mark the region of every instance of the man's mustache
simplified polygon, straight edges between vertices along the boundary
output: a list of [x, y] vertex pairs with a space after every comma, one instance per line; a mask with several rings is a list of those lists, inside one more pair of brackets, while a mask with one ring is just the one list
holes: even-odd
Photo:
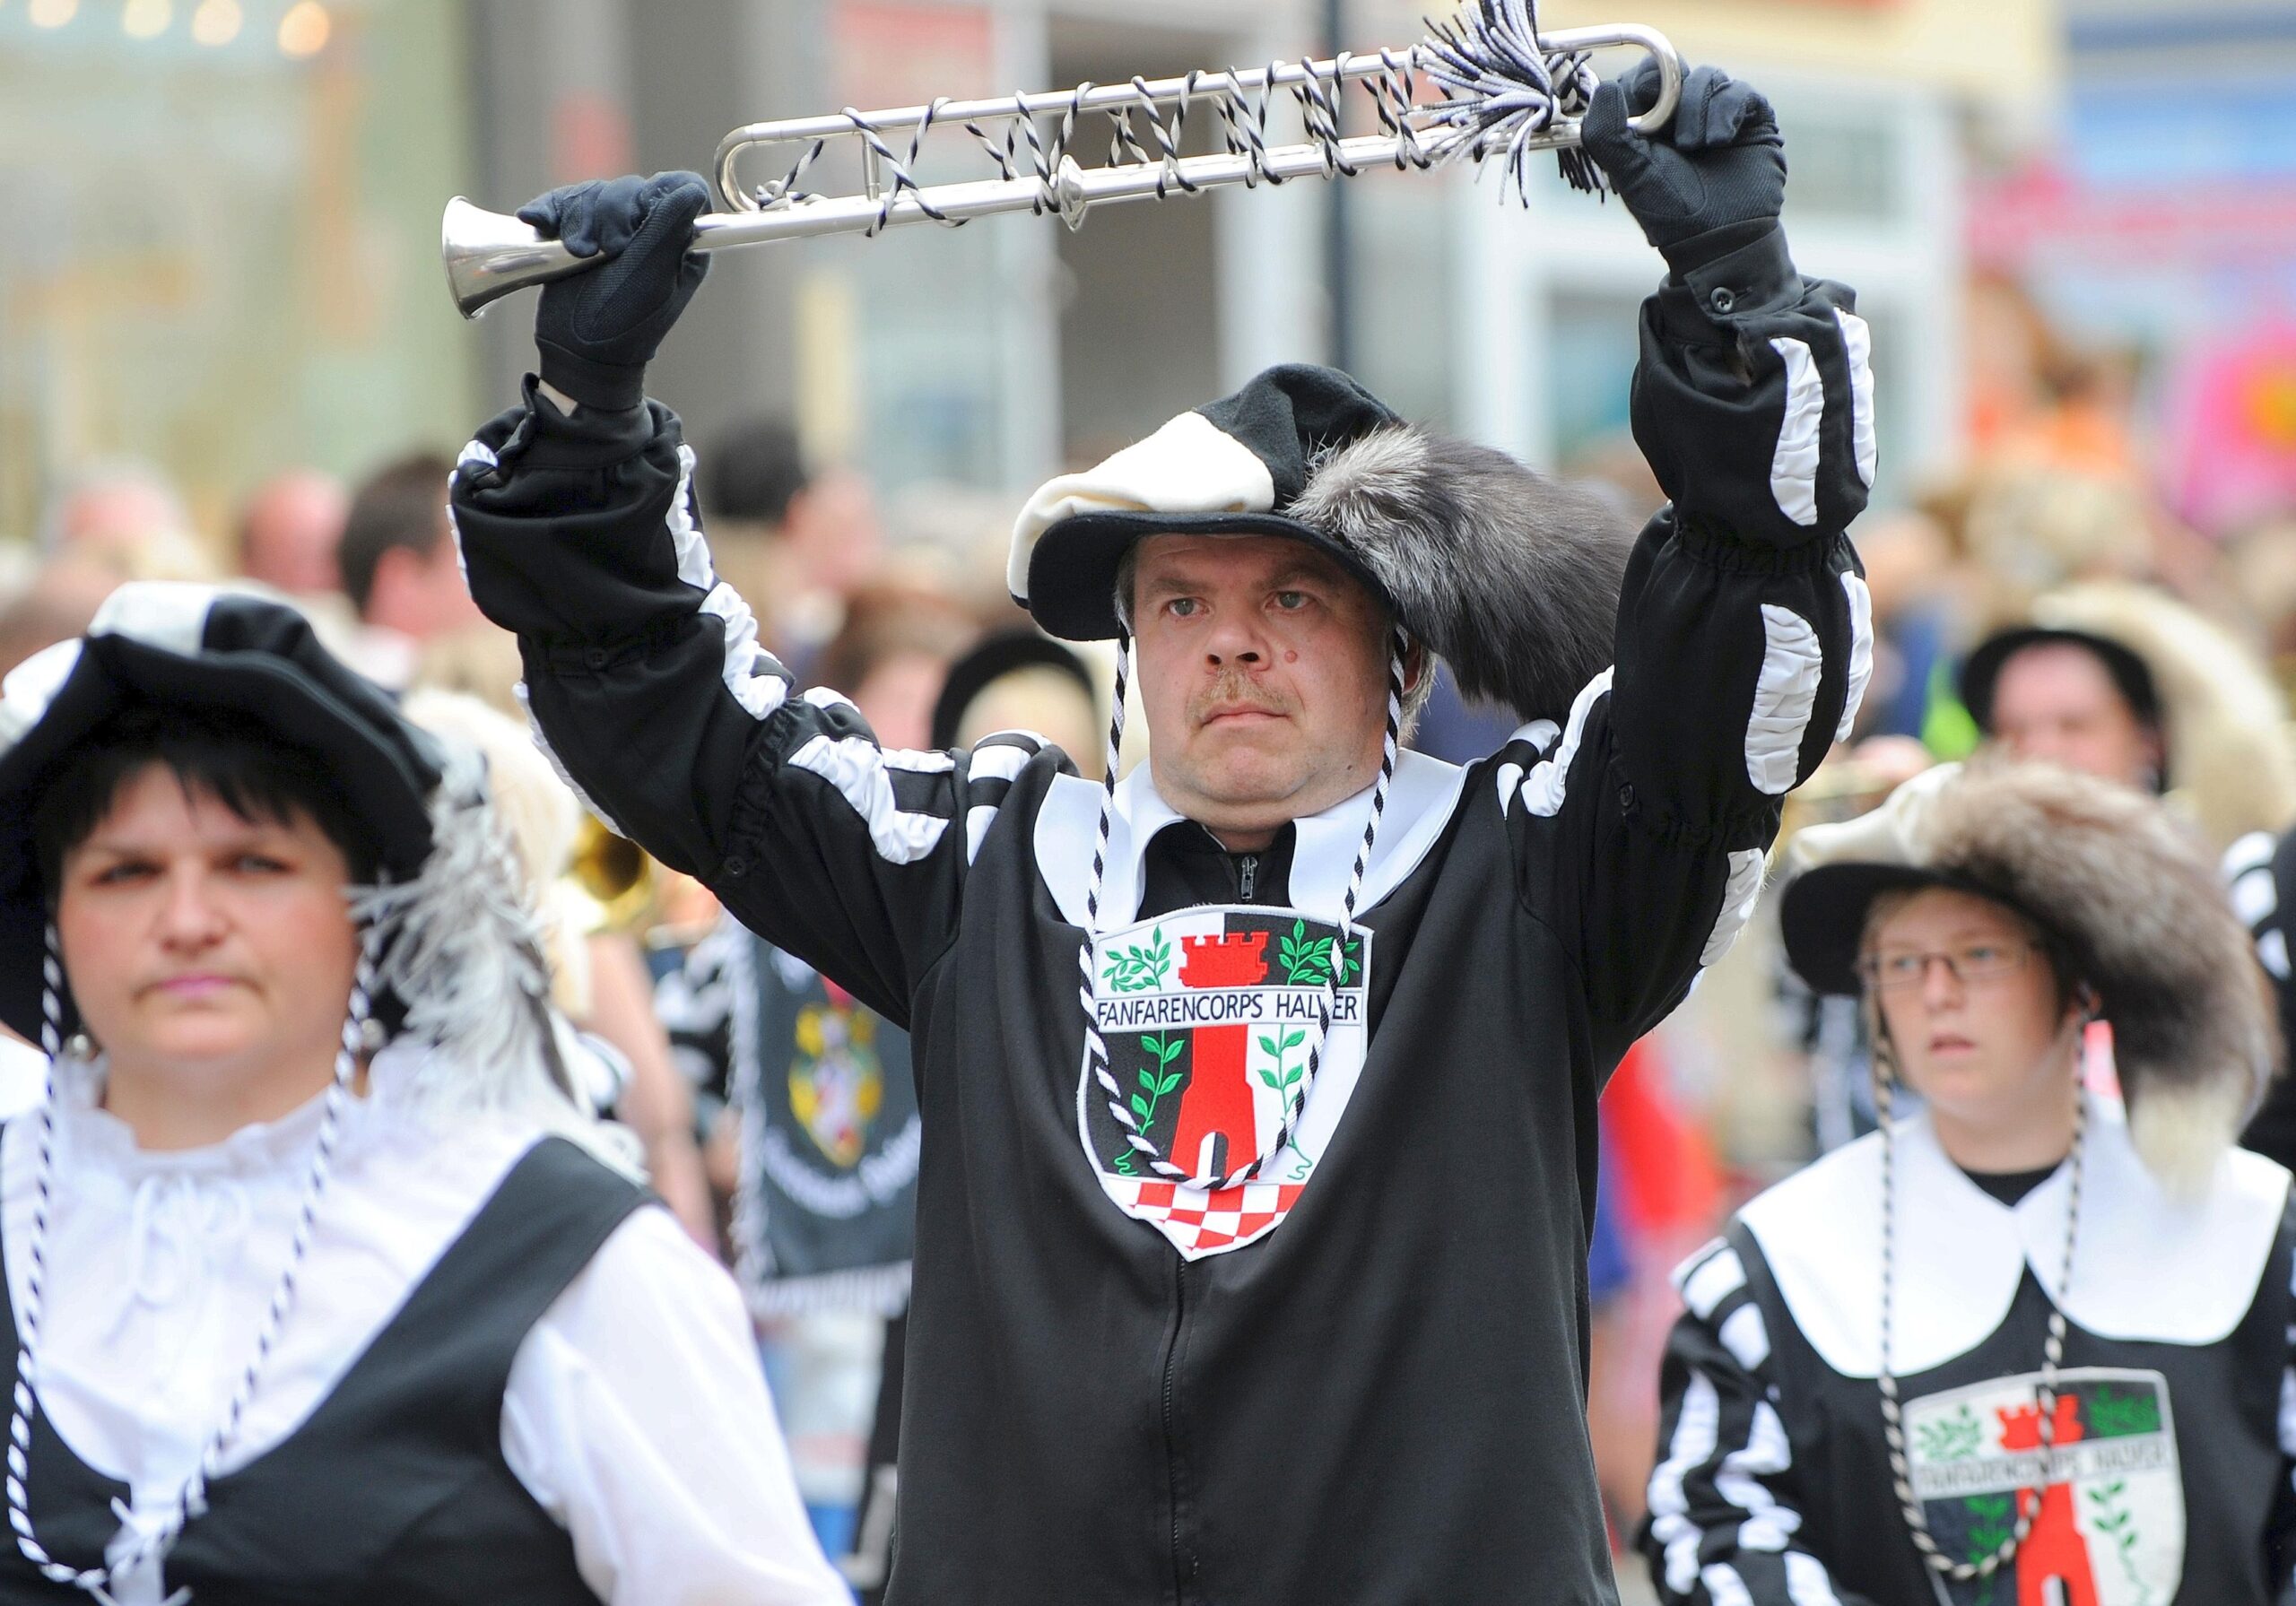
[[1249, 710], [1286, 717], [1297, 711], [1290, 701], [1238, 671], [1225, 670], [1190, 698], [1187, 708], [1192, 724], [1201, 725], [1216, 712], [1222, 714]]

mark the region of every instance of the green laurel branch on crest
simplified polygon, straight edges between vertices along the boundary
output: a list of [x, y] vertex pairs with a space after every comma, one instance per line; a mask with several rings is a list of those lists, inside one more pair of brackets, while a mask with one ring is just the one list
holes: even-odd
[[[1289, 933], [1279, 936], [1278, 963], [1283, 967], [1292, 985], [1323, 985], [1330, 982], [1334, 937], [1324, 934], [1309, 934], [1304, 919], [1298, 919]], [[1348, 942], [1342, 962], [1341, 986], [1350, 985], [1361, 976], [1362, 940], [1359, 937]]]
[[1159, 926], [1152, 928], [1148, 943], [1109, 949], [1102, 981], [1114, 993], [1134, 993], [1152, 990], [1162, 985], [1172, 971], [1172, 955], [1170, 942]]

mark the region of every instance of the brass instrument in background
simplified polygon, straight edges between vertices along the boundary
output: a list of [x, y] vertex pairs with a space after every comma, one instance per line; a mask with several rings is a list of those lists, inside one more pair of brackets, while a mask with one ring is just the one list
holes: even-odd
[[642, 847], [610, 830], [594, 817], [586, 813], [565, 876], [596, 909], [596, 916], [584, 922], [586, 934], [610, 933], [643, 936], [659, 912], [664, 873], [660, 865]]
[[[696, 220], [692, 250], [919, 224], [956, 224], [998, 213], [1052, 213], [1074, 229], [1094, 205], [1313, 177], [1342, 178], [1382, 168], [1429, 169], [1457, 157], [1503, 161], [1518, 187], [1529, 152], [1562, 153], [1576, 184], [1594, 183], [1578, 151], [1582, 111], [1596, 81], [1588, 55], [1612, 47], [1640, 49], [1658, 66], [1655, 104], [1631, 120], [1639, 132], [1663, 128], [1677, 109], [1685, 67], [1664, 35], [1635, 23], [1542, 30], [1527, 0], [1479, 0], [1413, 47], [1294, 63], [1037, 93], [758, 123], [735, 129], [720, 143], [710, 175], [722, 209]], [[442, 254], [454, 301], [466, 317], [500, 296], [591, 265], [513, 216], [491, 213], [456, 196], [442, 220]], [[935, 130], [969, 134], [996, 176], [969, 181], [920, 184], [915, 173]], [[827, 151], [857, 154], [859, 194], [816, 193], [802, 187]], [[741, 153], [761, 146], [782, 151], [780, 177], [746, 187], [735, 171]], [[1343, 91], [1352, 82], [1367, 91], [1379, 133], [1345, 135]], [[1219, 151], [1183, 155], [1191, 110], [1214, 117]], [[1270, 142], [1272, 115], [1287, 100], [1296, 105], [1302, 138], [1286, 144]], [[1091, 137], [1108, 137], [1107, 161], [1088, 166], [1075, 160]]]

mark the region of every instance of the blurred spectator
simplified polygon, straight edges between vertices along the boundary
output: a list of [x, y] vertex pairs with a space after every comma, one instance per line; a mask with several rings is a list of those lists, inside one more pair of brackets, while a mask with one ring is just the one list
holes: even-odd
[[105, 597], [121, 583], [123, 577], [98, 554], [68, 551], [50, 558], [35, 571], [28, 585], [0, 607], [0, 673], [4, 673], [47, 647], [83, 634]]
[[761, 418], [735, 426], [722, 436], [708, 456], [701, 499], [718, 573], [752, 607], [766, 645], [795, 667], [810, 668], [813, 654], [842, 626], [846, 600], [874, 573], [883, 540], [874, 499], [865, 481], [847, 469], [817, 469], [806, 462], [794, 427], [783, 419]]
[[403, 687], [410, 681], [419, 644], [444, 632], [485, 623], [469, 595], [449, 527], [446, 490], [453, 464], [441, 455], [417, 454], [387, 464], [358, 489], [344, 523], [338, 550], [342, 583], [367, 630], [356, 667], [387, 686]]
[[2054, 593], [2035, 602], [2029, 623], [1996, 634], [1972, 652], [1962, 672], [1962, 698], [1981, 731], [2020, 756], [2043, 758], [2148, 790], [2170, 793], [2219, 852], [2252, 831], [2279, 832], [2296, 818], [2296, 752], [2289, 739], [2286, 706], [2260, 662], [2228, 631], [2152, 586], [2098, 582]]
[[416, 655], [412, 685], [472, 695], [525, 726], [527, 717], [517, 695], [523, 672], [516, 638], [483, 621], [477, 624], [440, 632], [422, 642]]
[[950, 666], [932, 716], [930, 744], [935, 750], [969, 747], [996, 731], [1018, 730], [1040, 735], [1066, 752], [1086, 779], [1101, 779], [1105, 764], [1103, 719], [1091, 672], [1074, 650], [1029, 626], [990, 635]]
[[180, 498], [162, 476], [140, 464], [116, 464], [95, 467], [77, 476], [48, 506], [40, 528], [40, 549], [52, 559], [83, 561], [110, 572], [116, 583], [128, 579], [209, 579], [215, 569], [194, 530]]
[[2032, 464], [1997, 462], [1979, 470], [1959, 498], [1958, 534], [1971, 568], [1967, 622], [1980, 632], [2022, 618], [2039, 595], [2070, 583], [2091, 579], [2145, 577], [2153, 571], [2155, 551], [2152, 520], [2143, 495], [2124, 481]]
[[239, 527], [239, 567], [240, 574], [298, 598], [335, 593], [342, 586], [338, 550], [350, 507], [343, 484], [331, 476], [312, 469], [293, 469], [275, 475], [258, 487], [243, 507]]
[[819, 653], [814, 672], [819, 683], [851, 697], [885, 749], [919, 750], [930, 742], [935, 708], [952, 660], [970, 645], [978, 631], [969, 613], [941, 592], [907, 584], [877, 584], [857, 590], [849, 599], [840, 630]]
[[1996, 634], [1979, 646], [1962, 668], [1962, 699], [1989, 741], [2018, 759], [2051, 762], [2155, 794], [2165, 788], [2166, 750], [2159, 697], [2152, 675], [2141, 658], [2115, 640], [2087, 632], [2025, 626]]
[[42, 520], [40, 545], [50, 552], [74, 546], [114, 550], [135, 547], [154, 540], [196, 542], [192, 522], [178, 492], [157, 470], [137, 463], [112, 463], [95, 465], [73, 477], [49, 505]]
[[2061, 471], [2134, 482], [2140, 460], [2131, 422], [2135, 361], [2127, 352], [2083, 347], [2058, 332], [2024, 286], [1999, 273], [1980, 273], [1970, 285], [1964, 329], [1973, 441], [1989, 460], [2016, 462], [2047, 473]]

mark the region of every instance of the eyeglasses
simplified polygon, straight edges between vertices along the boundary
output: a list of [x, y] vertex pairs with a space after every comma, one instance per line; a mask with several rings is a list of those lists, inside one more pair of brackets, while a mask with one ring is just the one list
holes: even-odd
[[1881, 991], [1898, 991], [1918, 986], [1926, 980], [1932, 962], [1942, 962], [1957, 985], [1967, 985], [1998, 980], [2023, 968], [2035, 948], [2031, 942], [1974, 942], [1944, 951], [1902, 951], [1860, 957], [1857, 971], [1867, 985]]

